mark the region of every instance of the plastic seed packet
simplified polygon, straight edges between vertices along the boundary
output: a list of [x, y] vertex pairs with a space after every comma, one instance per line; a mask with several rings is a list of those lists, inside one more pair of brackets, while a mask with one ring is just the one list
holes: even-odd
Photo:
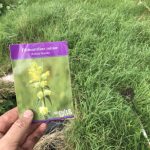
[[16, 44], [10, 45], [10, 52], [12, 63], [14, 77], [15, 83], [15, 88], [17, 100], [17, 104], [19, 111], [20, 115], [27, 109], [31, 109], [35, 114], [33, 122], [53, 120], [63, 120], [67, 118], [73, 118], [72, 95], [71, 88], [70, 73], [69, 68], [68, 53], [68, 49], [67, 42], [63, 41], [64, 42], [45, 42], [41, 43], [21, 44]]

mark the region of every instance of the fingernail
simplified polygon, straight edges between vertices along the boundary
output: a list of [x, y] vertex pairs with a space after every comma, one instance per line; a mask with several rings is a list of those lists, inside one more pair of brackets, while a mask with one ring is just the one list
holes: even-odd
[[32, 118], [33, 116], [33, 112], [30, 110], [28, 110], [24, 112], [23, 116], [26, 118]]
[[47, 127], [47, 124], [46, 123], [42, 123], [40, 127], [42, 131], [45, 131]]

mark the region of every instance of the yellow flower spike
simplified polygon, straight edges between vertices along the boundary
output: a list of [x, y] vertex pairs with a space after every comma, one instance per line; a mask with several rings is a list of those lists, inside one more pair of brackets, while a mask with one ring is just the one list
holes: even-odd
[[40, 74], [42, 73], [42, 67], [40, 66], [37, 68]]
[[28, 71], [29, 74], [32, 81], [40, 81], [40, 77], [42, 73], [42, 67], [37, 65], [34, 61], [31, 65], [31, 66]]
[[48, 114], [48, 108], [43, 106], [39, 107], [39, 110], [40, 114], [44, 115]]
[[34, 81], [39, 81], [40, 80], [40, 76], [36, 74], [33, 74], [32, 77]]
[[52, 92], [50, 90], [46, 89], [45, 91], [44, 89], [44, 96], [50, 96]]
[[40, 86], [43, 88], [48, 85], [47, 81], [41, 81]]
[[40, 86], [40, 82], [35, 82], [37, 83], [33, 83], [33, 87], [35, 88], [39, 88]]
[[44, 96], [42, 91], [41, 91], [37, 93], [37, 97], [40, 99], [42, 99]]
[[31, 80], [30, 79], [29, 84], [33, 83], [33, 80]]
[[41, 78], [42, 80], [46, 80], [50, 74], [49, 71], [46, 71], [46, 72], [42, 74]]
[[47, 70], [45, 74], [48, 76], [50, 75], [50, 72], [48, 71]]

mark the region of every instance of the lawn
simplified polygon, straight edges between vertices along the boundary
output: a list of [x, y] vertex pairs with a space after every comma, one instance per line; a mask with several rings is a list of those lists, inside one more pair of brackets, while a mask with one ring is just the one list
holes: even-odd
[[136, 0], [53, 0], [30, 0], [18, 3], [11, 1], [14, 6], [4, 12], [0, 19], [0, 76], [9, 70], [11, 63], [9, 57], [8, 45], [14, 43], [20, 43], [48, 41], [56, 41], [67, 40], [69, 44], [70, 58], [69, 57], [70, 64], [72, 84], [73, 100], [75, 104], [75, 109], [76, 119], [72, 122], [68, 133], [66, 133], [66, 139], [71, 149], [82, 150], [148, 150], [147, 142], [141, 133], [141, 128], [139, 120], [131, 107], [131, 103], [126, 101], [133, 101], [137, 108], [139, 117], [150, 138], [150, 50], [150, 4], [149, 0], [140, 2]]

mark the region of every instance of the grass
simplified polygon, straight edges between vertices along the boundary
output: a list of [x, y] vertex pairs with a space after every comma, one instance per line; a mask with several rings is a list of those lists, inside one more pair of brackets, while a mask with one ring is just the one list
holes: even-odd
[[128, 95], [120, 93], [126, 93], [126, 89], [132, 89], [133, 99], [140, 113], [140, 117], [149, 136], [150, 137], [150, 87], [150, 31], [149, 22], [150, 20], [148, 7], [150, 6], [150, 2], [148, 0], [138, 6], [138, 1], [134, 0], [78, 0], [68, 1], [70, 0], [44, 0], [34, 0], [25, 4], [10, 12], [0, 18], [0, 46], [1, 56], [0, 58], [1, 68], [5, 68], [5, 63], [10, 64], [8, 53], [8, 45], [11, 43], [38, 42], [39, 41], [55, 41], [66, 40], [69, 42], [71, 75], [72, 79], [72, 86], [74, 98], [77, 107], [76, 112], [77, 117], [71, 126], [71, 129], [67, 137], [70, 146], [77, 150], [133, 150], [148, 150], [146, 141], [140, 132], [140, 126], [138, 120], [125, 100]]

